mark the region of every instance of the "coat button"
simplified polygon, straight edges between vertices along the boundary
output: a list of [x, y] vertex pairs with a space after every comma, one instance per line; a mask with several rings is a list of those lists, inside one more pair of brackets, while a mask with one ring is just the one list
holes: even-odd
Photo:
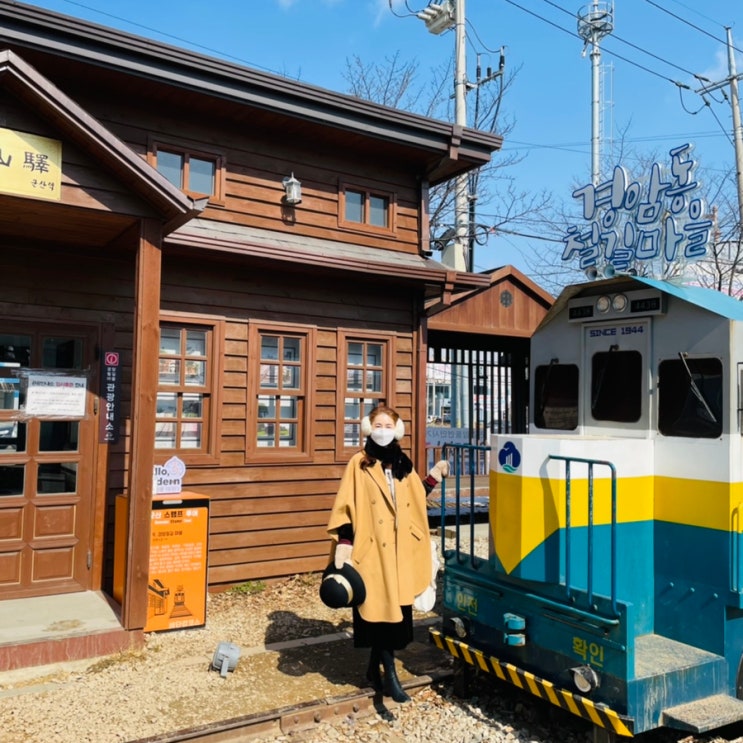
[[379, 519], [378, 523], [381, 524], [383, 524], [383, 520], [381, 519]]

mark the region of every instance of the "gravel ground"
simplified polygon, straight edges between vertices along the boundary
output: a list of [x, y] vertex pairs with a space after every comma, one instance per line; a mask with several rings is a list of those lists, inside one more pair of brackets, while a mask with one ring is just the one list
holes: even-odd
[[[207, 627], [147, 635], [145, 647], [140, 651], [37, 669], [7, 672], [0, 676], [0, 743], [120, 743], [317, 699], [355, 693], [360, 688], [367, 655], [350, 647], [351, 610], [330, 610], [318, 600], [319, 575], [298, 576], [266, 585], [258, 583], [246, 585], [243, 591], [208, 595]], [[477, 683], [476, 696], [461, 700], [454, 695], [449, 681], [416, 690], [410, 703], [383, 709], [369, 716], [320, 724], [306, 732], [259, 738], [264, 743], [335, 743], [339, 741], [410, 743], [590, 743], [593, 734], [588, 724], [487, 675]], [[690, 735], [663, 730], [638, 736], [637, 743], [743, 743], [743, 738]], [[218, 643], [231, 641], [242, 649], [237, 668], [224, 679], [209, 667]], [[312, 645], [312, 638], [340, 634], [336, 642]], [[481, 557], [487, 554], [487, 540], [477, 540], [476, 551]], [[338, 648], [343, 647], [346, 661], [338, 663]], [[425, 618], [434, 619], [439, 606]], [[401, 680], [410, 677], [401, 667]], [[304, 647], [295, 647], [304, 638]]]

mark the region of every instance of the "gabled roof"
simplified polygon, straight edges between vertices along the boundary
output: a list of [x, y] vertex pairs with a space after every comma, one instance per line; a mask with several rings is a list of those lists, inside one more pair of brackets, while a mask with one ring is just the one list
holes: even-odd
[[204, 207], [176, 188], [159, 173], [43, 76], [11, 50], [0, 51], [0, 86], [26, 105], [61, 137], [77, 145], [91, 156], [99, 166], [118, 178], [163, 216], [167, 229], [172, 229], [189, 220]]
[[262, 112], [267, 122], [280, 115], [280, 124], [290, 132], [292, 119], [306, 131], [323, 132], [389, 147], [414, 157], [417, 169], [434, 184], [488, 163], [492, 152], [500, 148], [503, 139], [496, 135], [394, 109], [351, 96], [336, 93], [280, 76], [269, 74], [130, 34], [9, 0], [0, 0], [0, 46], [30, 50], [36, 56], [53, 55], [56, 66], [85, 64], [88, 76], [96, 68], [138, 79], [138, 90], [178, 88], [182, 97], [190, 93], [223, 107], [219, 114], [241, 120], [246, 110]]
[[487, 279], [487, 284], [476, 289], [457, 294], [448, 306], [442, 302], [430, 303], [427, 308], [428, 330], [436, 331], [529, 338], [554, 301], [552, 296], [513, 266], [504, 266], [479, 275]]

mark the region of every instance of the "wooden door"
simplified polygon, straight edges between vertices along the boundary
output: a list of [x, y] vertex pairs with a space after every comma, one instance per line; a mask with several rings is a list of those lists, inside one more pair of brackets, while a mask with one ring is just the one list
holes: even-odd
[[54, 325], [40, 326], [6, 320], [0, 328], [0, 600], [87, 590], [92, 559], [93, 478], [96, 442], [96, 409], [97, 371], [93, 356], [97, 334], [96, 329]]

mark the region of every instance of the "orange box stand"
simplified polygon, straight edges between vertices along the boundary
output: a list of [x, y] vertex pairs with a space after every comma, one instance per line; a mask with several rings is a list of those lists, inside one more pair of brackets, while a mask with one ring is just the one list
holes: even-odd
[[148, 608], [145, 632], [169, 630], [203, 626], [206, 622], [207, 567], [208, 545], [209, 500], [206, 496], [186, 491], [178, 494], [157, 496], [153, 499], [151, 518], [151, 533], [148, 588]]
[[[145, 631], [154, 631], [203, 626], [206, 620], [207, 567], [209, 520], [209, 498], [201, 494], [185, 491], [178, 494], [156, 496], [152, 506], [148, 584], [148, 615]], [[129, 503], [127, 495], [117, 495], [115, 502], [115, 521], [113, 579], [113, 597], [123, 605], [126, 573]]]

